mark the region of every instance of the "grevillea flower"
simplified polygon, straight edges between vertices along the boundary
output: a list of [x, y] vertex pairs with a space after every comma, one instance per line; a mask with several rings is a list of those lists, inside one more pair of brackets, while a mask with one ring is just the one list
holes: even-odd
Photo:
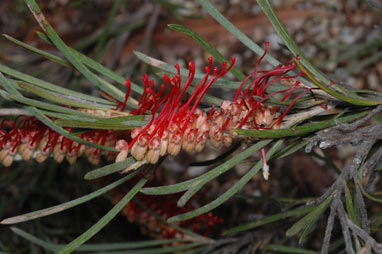
[[[269, 45], [267, 41], [264, 53], [257, 62], [254, 71], [243, 80], [236, 93], [233, 101], [223, 101], [218, 109], [212, 108], [208, 114], [197, 107], [204, 95], [212, 84], [219, 78], [226, 74], [234, 65], [235, 59], [233, 58], [229, 67], [227, 69], [227, 63], [223, 61], [221, 70], [212, 67], [212, 58], [208, 58], [209, 64], [205, 69], [204, 78], [196, 85], [195, 89], [185, 101], [183, 98], [194, 79], [195, 73], [195, 63], [191, 61], [188, 65], [189, 73], [183, 88], [181, 78], [179, 65], [175, 65], [178, 74], [173, 77], [163, 76], [164, 81], [156, 93], [154, 81], [149, 79], [147, 74], [143, 75], [144, 92], [138, 104], [138, 108], [129, 112], [133, 114], [146, 114], [151, 115], [151, 121], [146, 125], [133, 130], [129, 139], [118, 140], [115, 148], [120, 151], [116, 161], [124, 160], [130, 153], [137, 160], [144, 160], [155, 165], [161, 156], [168, 154], [174, 156], [182, 150], [189, 152], [199, 152], [203, 150], [208, 139], [214, 147], [218, 148], [223, 144], [228, 147], [232, 144], [232, 140], [238, 136], [233, 130], [238, 128], [247, 129], [263, 129], [280, 128], [284, 118], [296, 101], [308, 91], [297, 81], [293, 81], [289, 88], [268, 94], [267, 89], [277, 81], [293, 80], [303, 73], [292, 76], [285, 75], [297, 67], [295, 62], [285, 65], [280, 65], [272, 70], [259, 70], [259, 64], [267, 52]], [[285, 94], [280, 101], [284, 101], [298, 90], [303, 90], [292, 101], [288, 107], [283, 113], [279, 112], [279, 107], [268, 105], [263, 103], [276, 94]], [[263, 149], [264, 169], [264, 175], [266, 179], [269, 174]], [[165, 87], [169, 87], [169, 93], [164, 93]], [[129, 87], [130, 79], [125, 83]], [[122, 104], [123, 108], [126, 102]]]
[[[118, 162], [126, 159], [129, 154], [139, 161], [145, 160], [149, 163], [156, 164], [161, 156], [168, 155], [176, 156], [181, 150], [188, 152], [202, 152], [208, 140], [214, 147], [218, 148], [223, 145], [228, 147], [232, 144], [232, 140], [239, 137], [234, 129], [273, 129], [281, 127], [283, 119], [297, 100], [310, 90], [303, 87], [293, 79], [303, 74], [301, 72], [293, 76], [286, 76], [290, 71], [296, 68], [296, 62], [284, 65], [280, 65], [271, 70], [259, 70], [259, 65], [268, 50], [269, 45], [267, 41], [264, 53], [257, 62], [253, 72], [243, 80], [235, 94], [233, 101], [225, 101], [217, 108], [213, 107], [208, 113], [198, 107], [204, 95], [213, 84], [230, 70], [236, 61], [233, 57], [229, 66], [224, 61], [220, 70], [212, 67], [213, 59], [209, 58], [204, 77], [194, 88], [193, 92], [189, 94], [188, 89], [194, 81], [195, 71], [195, 65], [194, 61], [188, 62], [189, 74], [183, 85], [181, 78], [179, 65], [174, 65], [178, 73], [174, 76], [163, 75], [163, 82], [157, 90], [153, 80], [149, 79], [147, 73], [143, 77], [144, 91], [138, 103], [138, 108], [129, 111], [133, 115], [148, 115], [152, 118], [148, 124], [130, 131], [94, 130], [85, 132], [78, 136], [88, 141], [102, 145], [113, 146], [120, 152], [103, 152], [110, 159], [114, 159]], [[26, 160], [30, 159], [34, 153], [37, 161], [42, 162], [52, 153], [55, 160], [60, 163], [65, 158], [71, 163], [75, 162], [78, 156], [84, 154], [93, 165], [99, 162], [102, 151], [98, 149], [87, 147], [60, 135], [43, 124], [33, 117], [21, 116], [13, 121], [8, 119], [1, 121], [0, 142], [1, 149], [0, 158], [4, 165], [10, 166], [17, 151]], [[285, 111], [281, 112], [279, 107], [266, 104], [267, 99], [282, 94], [281, 102], [292, 96], [294, 97]], [[130, 78], [125, 81], [127, 91], [123, 102], [117, 101], [117, 106], [114, 110], [124, 111], [130, 94]], [[267, 89], [278, 81], [288, 83], [289, 87], [283, 90], [269, 93]], [[113, 117], [113, 115], [88, 109], [78, 109], [90, 113]], [[264, 171], [268, 168], [263, 149]], [[263, 172], [266, 179], [269, 173]], [[65, 128], [70, 132], [72, 128]], [[167, 87], [169, 92], [165, 92]]]

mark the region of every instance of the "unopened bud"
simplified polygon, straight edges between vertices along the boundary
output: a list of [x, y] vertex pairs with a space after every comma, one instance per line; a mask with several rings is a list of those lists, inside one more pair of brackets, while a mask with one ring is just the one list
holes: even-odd
[[154, 164], [155, 164], [158, 162], [160, 155], [160, 148], [161, 142], [159, 137], [156, 136], [152, 138], [151, 139], [149, 142], [149, 148], [147, 153], [146, 154], [146, 159], [149, 163]]
[[170, 135], [170, 138], [167, 151], [169, 155], [175, 156], [180, 152], [182, 139], [180, 132], [177, 132]]

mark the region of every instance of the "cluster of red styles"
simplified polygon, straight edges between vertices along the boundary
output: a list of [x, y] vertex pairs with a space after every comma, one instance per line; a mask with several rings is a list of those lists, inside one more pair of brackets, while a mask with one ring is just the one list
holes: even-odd
[[[195, 70], [195, 62], [189, 62], [189, 76], [182, 87], [179, 65], [175, 65], [178, 74], [171, 77], [163, 75], [164, 82], [159, 89], [155, 89], [154, 81], [149, 79], [147, 74], [143, 75], [144, 91], [139, 101], [138, 108], [130, 110], [130, 115], [151, 115], [151, 120], [148, 124], [130, 131], [100, 130], [91, 130], [78, 135], [82, 139], [104, 146], [111, 146], [116, 148], [119, 152], [102, 151], [96, 148], [86, 146], [65, 137], [46, 126], [34, 117], [20, 116], [13, 120], [5, 118], [0, 124], [0, 159], [4, 166], [12, 165], [15, 156], [18, 152], [25, 161], [33, 157], [39, 162], [43, 162], [51, 153], [57, 162], [62, 162], [65, 157], [70, 164], [75, 163], [79, 156], [85, 155], [91, 164], [98, 164], [103, 153], [107, 158], [119, 161], [125, 160], [129, 154], [139, 161], [145, 160], [149, 163], [155, 164], [161, 156], [168, 155], [176, 156], [182, 149], [188, 152], [201, 152], [204, 148], [208, 139], [214, 147], [218, 148], [223, 145], [229, 147], [233, 139], [239, 136], [233, 129], [271, 129], [280, 128], [284, 117], [296, 101], [309, 90], [300, 85], [299, 81], [293, 80], [302, 73], [293, 76], [285, 76], [297, 66], [295, 62], [285, 65], [280, 65], [272, 70], [258, 70], [259, 63], [264, 57], [268, 48], [267, 42], [265, 52], [257, 61], [254, 71], [243, 80], [232, 101], [224, 100], [218, 108], [213, 107], [207, 112], [198, 107], [204, 95], [215, 81], [229, 72], [236, 61], [233, 57], [229, 66], [226, 62], [222, 62], [222, 68], [212, 67], [213, 58], [209, 58], [209, 64], [205, 69], [205, 75], [191, 94], [186, 91], [194, 80]], [[264, 104], [265, 101], [276, 94], [282, 94], [281, 102], [298, 90], [303, 91], [295, 96], [288, 107], [283, 113], [279, 113], [279, 107]], [[266, 94], [267, 88], [278, 81], [284, 81], [289, 79], [294, 81], [289, 82], [290, 86], [284, 90]], [[120, 102], [115, 110], [124, 111], [130, 91], [130, 79], [126, 80], [127, 91], [124, 102]], [[92, 110], [78, 109], [91, 113]], [[65, 128], [70, 132], [73, 128]], [[167, 87], [169, 92], [165, 93]]]
[[[122, 212], [128, 219], [129, 223], [137, 223], [140, 227], [142, 234], [148, 235], [154, 238], [175, 238], [179, 239], [184, 237], [183, 233], [165, 222], [169, 218], [190, 211], [194, 209], [193, 202], [188, 202], [184, 207], [177, 207], [177, 201], [181, 195], [179, 194], [166, 195], [150, 196], [139, 193], [123, 208]], [[215, 224], [224, 222], [223, 220], [209, 212], [198, 216], [188, 220], [180, 222], [176, 225], [182, 228], [186, 228], [194, 232], [207, 236], [209, 235]], [[161, 171], [156, 171], [145, 186], [150, 187], [161, 186], [165, 181], [165, 174]], [[117, 189], [113, 189], [113, 203], [115, 204], [121, 200], [126, 193]], [[133, 187], [136, 182], [135, 180], [129, 181], [127, 188]], [[151, 214], [148, 210], [155, 211], [155, 213], [164, 220], [161, 220]], [[196, 194], [192, 199], [196, 199], [200, 202], [200, 194]]]
[[[153, 164], [157, 163], [160, 157], [167, 155], [176, 156], [182, 149], [190, 153], [203, 151], [208, 139], [212, 146], [218, 148], [223, 145], [228, 147], [232, 144], [232, 140], [239, 137], [234, 129], [275, 129], [281, 127], [283, 119], [295, 102], [309, 90], [301, 86], [299, 82], [294, 79], [303, 73], [292, 76], [285, 75], [297, 67], [294, 61], [286, 65], [280, 65], [271, 70], [258, 70], [259, 64], [264, 57], [268, 49], [269, 43], [267, 43], [265, 52], [258, 60], [253, 72], [244, 79], [238, 89], [232, 101], [223, 101], [219, 108], [212, 107], [208, 112], [198, 107], [204, 95], [215, 81], [229, 72], [236, 61], [233, 57], [229, 65], [224, 61], [220, 70], [212, 65], [214, 59], [208, 58], [209, 64], [205, 69], [205, 76], [195, 87], [192, 93], [186, 92], [194, 80], [195, 70], [195, 63], [191, 61], [188, 65], [189, 73], [183, 86], [182, 83], [179, 65], [175, 65], [177, 75], [170, 77], [165, 74], [163, 76], [164, 83], [157, 89], [146, 73], [143, 77], [144, 91], [139, 101], [137, 108], [130, 111], [131, 115], [148, 115], [152, 117], [149, 123], [141, 127], [126, 131], [104, 130], [89, 130], [78, 135], [81, 139], [104, 146], [115, 147], [119, 152], [105, 151], [80, 144], [61, 135], [48, 127], [34, 117], [26, 116], [20, 116], [13, 120], [7, 118], [1, 122], [0, 131], [0, 160], [4, 166], [10, 166], [17, 152], [25, 161], [34, 157], [38, 162], [42, 162], [52, 154], [56, 162], [62, 162], [65, 158], [71, 164], [75, 163], [79, 156], [85, 155], [91, 164], [98, 164], [103, 154], [108, 160], [124, 161], [130, 153], [137, 161], [145, 160], [149, 163]], [[290, 105], [281, 113], [279, 107], [264, 104], [265, 100], [280, 93], [279, 100], [284, 101], [293, 94]], [[284, 90], [270, 93], [266, 93], [268, 87], [280, 80], [290, 85]], [[130, 79], [126, 80], [127, 91], [124, 102], [119, 102], [115, 110], [124, 111], [130, 92]], [[263, 149], [264, 166], [267, 166]], [[64, 128], [70, 132], [74, 130], [71, 128]], [[135, 210], [130, 208], [130, 213]]]

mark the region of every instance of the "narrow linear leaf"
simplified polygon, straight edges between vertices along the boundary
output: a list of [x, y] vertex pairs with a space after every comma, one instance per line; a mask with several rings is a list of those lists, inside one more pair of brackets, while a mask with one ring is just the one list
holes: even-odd
[[292, 227], [287, 230], [286, 235], [287, 237], [291, 237], [299, 232], [304, 229], [304, 231], [301, 236], [299, 240], [300, 244], [301, 243], [308, 233], [309, 233], [320, 217], [325, 211], [329, 206], [334, 196], [334, 192], [333, 194], [329, 196], [326, 200], [319, 205], [314, 208], [314, 210], [294, 224]]
[[61, 58], [57, 56], [43, 50], [38, 49], [30, 45], [20, 41], [6, 34], [3, 34], [3, 37], [19, 46], [20, 46], [31, 51], [40, 55], [54, 62], [58, 63], [67, 67], [72, 67], [70, 63], [64, 59]]
[[345, 202], [348, 214], [349, 214], [349, 218], [353, 221], [355, 221], [353, 206], [353, 199], [347, 184], [345, 180], [344, 184], [345, 194]]
[[8, 75], [18, 79], [48, 90], [77, 97], [86, 100], [101, 103], [108, 105], [113, 105], [116, 103], [113, 103], [107, 100], [88, 95], [58, 86], [48, 82], [23, 73], [10, 68], [4, 65], [0, 64], [0, 72], [1, 72]]
[[309, 142], [310, 141], [304, 140], [296, 140], [296, 141], [291, 143], [283, 148], [274, 155], [275, 159], [278, 159], [286, 157], [296, 152], [306, 146]]
[[[300, 62], [296, 60], [295, 62], [296, 62], [298, 66], [305, 75], [318, 87], [330, 95], [338, 99], [351, 104], [361, 106], [373, 106], [382, 104], [382, 102], [380, 101], [374, 101], [363, 98], [358, 96], [358, 98], [354, 98], [348, 95], [344, 94], [343, 94], [332, 89], [328, 86], [324, 84], [322, 84], [317, 80], [302, 66]], [[330, 85], [331, 88], [334, 85]]]
[[[229, 62], [218, 50], [205, 39], [200, 35], [194, 31], [192, 29], [182, 25], [178, 24], [169, 24], [168, 27], [172, 30], [188, 35], [196, 41], [220, 63], [225, 62]], [[237, 79], [242, 80], [246, 77], [242, 72], [235, 67], [233, 67], [230, 71]]]
[[[162, 240], [150, 240], [135, 242], [122, 242], [102, 244], [84, 244], [75, 250], [77, 251], [75, 252], [102, 251], [125, 250], [141, 248], [145, 248], [153, 246], [162, 246], [167, 244], [178, 243], [184, 242], [186, 240], [178, 239], [164, 239]], [[65, 245], [49, 243], [38, 238], [20, 229], [15, 227], [9, 228], [16, 234], [31, 242], [44, 248], [51, 251], [57, 251]]]
[[[212, 17], [240, 41], [247, 47], [258, 55], [260, 56], [263, 55], [264, 51], [263, 49], [237, 28], [223, 15], [207, 0], [196, 0]], [[266, 54], [264, 58], [273, 66], [277, 66], [281, 64], [277, 59], [273, 57], [269, 54]], [[313, 87], [313, 85], [307, 80], [301, 77], [296, 78], [307, 86]], [[292, 75], [295, 75], [295, 73], [291, 72]]]
[[224, 235], [229, 235], [234, 234], [251, 229], [264, 225], [284, 219], [289, 217], [302, 215], [312, 211], [315, 207], [303, 207], [285, 212], [280, 213], [265, 217], [261, 219], [251, 222], [240, 225], [230, 229], [225, 232], [224, 231]]
[[234, 129], [237, 133], [245, 136], [261, 138], [279, 138], [306, 135], [313, 132], [323, 129], [331, 127], [335, 125], [335, 121], [336, 119], [344, 123], [353, 121], [366, 115], [370, 112], [368, 111], [362, 111], [364, 112], [353, 113], [347, 116], [337, 118], [333, 116], [333, 119], [314, 123], [307, 124], [299, 126], [293, 128], [283, 129], [259, 130], [254, 129], [248, 130], [238, 129]]
[[263, 249], [266, 250], [272, 251], [278, 253], [285, 253], [302, 254], [318, 254], [318, 252], [310, 250], [299, 248], [286, 246], [282, 245], [274, 244], [267, 244], [269, 245], [265, 245]]
[[[254, 175], [261, 169], [263, 165], [263, 161], [261, 160], [252, 168], [237, 182], [228, 190], [213, 201], [201, 207], [190, 212], [185, 213], [169, 218], [168, 221], [169, 223], [173, 223], [186, 220], [200, 215], [208, 212], [217, 207], [226, 201], [238, 192], [247, 182], [251, 180]], [[270, 159], [280, 146], [283, 144], [284, 140], [278, 140], [266, 154], [266, 159]]]
[[25, 0], [25, 1], [41, 27], [49, 38], [50, 40], [65, 57], [74, 67], [90, 81], [102, 90], [106, 92], [121, 101], [124, 99], [124, 93], [109, 83], [99, 77], [90, 71], [81, 61], [76, 54], [73, 53], [70, 49], [58, 35], [50, 24], [45, 18], [41, 11], [37, 12], [30, 6], [38, 4], [33, 0]]
[[[69, 114], [54, 112], [41, 109], [40, 110], [44, 115], [52, 117], [57, 119], [72, 120], [79, 121], [79, 120], [83, 121], [92, 122], [98, 121], [97, 120], [99, 116], [94, 115], [90, 114], [85, 115]], [[86, 112], [81, 112], [84, 113]]]
[[[328, 78], [313, 65], [308, 60], [304, 55], [288, 32], [285, 26], [279, 18], [277, 14], [268, 0], [257, 0], [257, 2], [264, 13], [272, 25], [276, 32], [281, 38], [285, 44], [288, 48], [293, 54], [295, 56], [299, 55], [302, 63], [308, 70], [325, 83], [329, 85], [332, 82]], [[346, 90], [342, 88], [335, 84], [332, 87], [345, 94], [348, 94]]]
[[3, 85], [8, 93], [12, 94], [16, 94], [17, 95], [22, 96], [21, 94], [13, 84], [14, 83], [10, 82], [0, 71], [0, 83], [3, 84]]
[[118, 10], [120, 6], [122, 1], [120, 0], [114, 0], [111, 8], [105, 24], [103, 28], [102, 32], [97, 42], [93, 51], [93, 58], [98, 61], [102, 57], [103, 53], [102, 54], [102, 49], [105, 48], [106, 41], [109, 35], [110, 31], [112, 25]]
[[125, 121], [122, 123], [117, 124], [109, 123], [91, 122], [87, 121], [75, 120], [70, 120], [60, 119], [55, 121], [54, 121], [57, 125], [66, 127], [83, 128], [99, 129], [114, 130], [130, 130], [144, 125], [148, 123], [148, 121]]
[[24, 82], [18, 82], [19, 87], [26, 91], [30, 92], [40, 97], [57, 103], [60, 104], [77, 107], [82, 108], [96, 109], [105, 110], [109, 110], [110, 105], [101, 105], [93, 102], [80, 99], [70, 96], [68, 96], [56, 93], [43, 90], [32, 85]]
[[32, 99], [27, 98], [22, 96], [7, 94], [6, 96], [11, 99], [17, 102], [27, 105], [39, 108], [56, 112], [65, 113], [68, 115], [82, 117], [82, 119], [87, 119], [85, 118], [92, 119], [98, 119], [102, 117], [99, 117], [99, 116], [75, 110], [65, 107], [63, 107], [56, 105]]
[[60, 134], [72, 140], [87, 146], [93, 147], [108, 151], [118, 151], [113, 147], [102, 146], [88, 141], [80, 138], [76, 136], [72, 135], [67, 131], [61, 127], [56, 125], [38, 109], [32, 107], [28, 107], [27, 109], [42, 122], [50, 128]]
[[69, 253], [73, 251], [79, 247], [84, 243], [95, 235], [113, 219], [127, 204], [139, 191], [149, 179], [143, 178], [118, 202], [105, 216], [104, 216], [96, 223], [89, 229], [56, 253], [59, 254]]
[[257, 151], [269, 144], [273, 140], [263, 140], [254, 145], [243, 152], [227, 161], [210, 171], [203, 175], [200, 181], [196, 181], [192, 184], [190, 186], [186, 192], [181, 196], [177, 203], [177, 205], [181, 207], [185, 205], [191, 197], [197, 193], [202, 187], [213, 179], [224, 173], [245, 159], [252, 155]]
[[11, 230], [16, 234], [31, 242], [44, 248], [50, 251], [55, 251], [59, 250], [59, 247], [54, 244], [44, 241], [18, 228], [14, 227], [10, 227]]
[[215, 168], [202, 175], [186, 181], [172, 185], [155, 187], [147, 187], [142, 189], [141, 192], [145, 194], [152, 195], [164, 195], [168, 194], [181, 192], [187, 190], [192, 186], [196, 186], [204, 181], [204, 179], [212, 179], [216, 177], [225, 172], [242, 161], [247, 158], [255, 152], [259, 150], [269, 144], [273, 140], [263, 140], [258, 142], [238, 155], [234, 157]]
[[[129, 22], [128, 24], [124, 25], [119, 25], [115, 27], [111, 27], [111, 29], [109, 33], [110, 36], [114, 36], [129, 32], [140, 28], [147, 24], [147, 21], [142, 18], [142, 19], [134, 21], [133, 23]], [[102, 34], [102, 30], [98, 30], [89, 36], [74, 44], [73, 48], [77, 50], [82, 50], [93, 44], [98, 41]]]
[[145, 249], [148, 247], [154, 246], [158, 246], [158, 245], [163, 248], [163, 245], [175, 243], [180, 243], [184, 241], [185, 240], [179, 239], [164, 239], [160, 240], [148, 240], [144, 241], [115, 243], [97, 244], [84, 244], [77, 249], [76, 250], [77, 252], [81, 251], [97, 251], [95, 252], [104, 251], [121, 250], [125, 250], [141, 248]]
[[89, 180], [91, 180], [99, 178], [104, 176], [109, 175], [122, 170], [130, 166], [136, 162], [136, 160], [132, 157], [130, 157], [125, 160], [115, 163], [93, 170], [84, 175], [84, 179]]
[[[125, 78], [106, 67], [72, 48], [69, 49], [87, 66], [105, 76], [116, 82], [124, 87]], [[8, 35], [3, 35], [4, 37], [20, 46], [21, 46], [45, 57], [55, 62], [63, 65], [69, 67], [74, 68], [67, 60], [57, 56], [36, 48], [32, 46], [22, 42]], [[143, 88], [132, 82], [131, 81], [132, 90], [142, 95]], [[49, 38], [47, 38], [44, 40], [50, 43]], [[46, 38], [46, 35], [42, 33], [38, 32], [39, 35], [43, 34]]]
[[[382, 198], [378, 198], [370, 194], [364, 189], [360, 180], [358, 179], [357, 181], [361, 191], [364, 196], [369, 199], [379, 203], [382, 203]], [[382, 195], [381, 191], [379, 194]]]
[[111, 252], [107, 252], [107, 254], [163, 254], [170, 253], [168, 254], [179, 253], [185, 253], [185, 251], [189, 250], [201, 245], [200, 243], [191, 243], [187, 244], [181, 244], [173, 246], [169, 246], [156, 248], [147, 248], [140, 250], [117, 251]]
[[76, 199], [69, 201], [68, 202], [51, 207], [33, 212], [28, 213], [21, 215], [8, 218], [1, 221], [0, 224], [15, 224], [47, 216], [53, 214], [61, 212], [84, 203], [97, 197], [115, 188], [130, 179], [137, 175], [140, 171], [140, 169], [100, 189], [91, 193]]

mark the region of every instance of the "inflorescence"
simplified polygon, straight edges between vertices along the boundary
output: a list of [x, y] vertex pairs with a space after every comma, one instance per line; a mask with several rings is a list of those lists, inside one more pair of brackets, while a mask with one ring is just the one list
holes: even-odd
[[[213, 58], [208, 58], [209, 64], [205, 69], [205, 76], [194, 88], [192, 93], [188, 92], [189, 88], [194, 81], [195, 71], [195, 65], [194, 61], [188, 62], [189, 74], [183, 86], [182, 83], [179, 65], [175, 65], [177, 75], [170, 77], [164, 73], [163, 77], [164, 83], [160, 85], [159, 89], [155, 89], [154, 81], [149, 79], [147, 74], [143, 75], [144, 91], [138, 103], [138, 107], [129, 111], [131, 115], [148, 115], [152, 117], [148, 124], [130, 131], [98, 130], [85, 131], [78, 135], [82, 139], [104, 146], [115, 147], [119, 152], [102, 151], [97, 148], [88, 147], [71, 140], [50, 129], [34, 117], [20, 116], [14, 120], [6, 119], [1, 122], [0, 131], [0, 159], [5, 166], [10, 166], [17, 152], [24, 160], [28, 160], [34, 155], [38, 162], [43, 162], [51, 153], [57, 162], [62, 162], [65, 157], [70, 163], [74, 163], [79, 156], [85, 154], [91, 163], [98, 164], [102, 152], [110, 159], [114, 159], [118, 162], [126, 159], [130, 153], [138, 161], [145, 160], [149, 163], [153, 164], [157, 163], [160, 157], [167, 155], [175, 156], [182, 150], [189, 152], [202, 152], [208, 140], [214, 147], [218, 148], [223, 145], [228, 147], [232, 144], [232, 140], [239, 137], [234, 129], [272, 129], [281, 128], [283, 119], [296, 101], [309, 90], [293, 79], [303, 74], [302, 73], [292, 76], [285, 76], [298, 65], [294, 62], [286, 65], [280, 65], [272, 70], [258, 70], [259, 64], [264, 57], [270, 44], [266, 42], [266, 48], [264, 53], [257, 62], [254, 71], [243, 80], [232, 101], [224, 100], [218, 109], [213, 107], [207, 112], [199, 107], [201, 100], [210, 87], [221, 77], [230, 71], [236, 61], [233, 57], [229, 66], [224, 61], [220, 70], [216, 67], [212, 68]], [[287, 109], [281, 112], [279, 107], [265, 104], [266, 100], [278, 94], [282, 94], [281, 102], [294, 95], [293, 99]], [[267, 89], [278, 81], [288, 81], [290, 86], [283, 90], [269, 93]], [[126, 80], [127, 91], [124, 102], [119, 102], [115, 110], [124, 111], [130, 94], [130, 79]], [[70, 133], [74, 128], [64, 128]], [[264, 169], [268, 168], [264, 157]], [[302, 91], [298, 95], [293, 94], [298, 90]]]

